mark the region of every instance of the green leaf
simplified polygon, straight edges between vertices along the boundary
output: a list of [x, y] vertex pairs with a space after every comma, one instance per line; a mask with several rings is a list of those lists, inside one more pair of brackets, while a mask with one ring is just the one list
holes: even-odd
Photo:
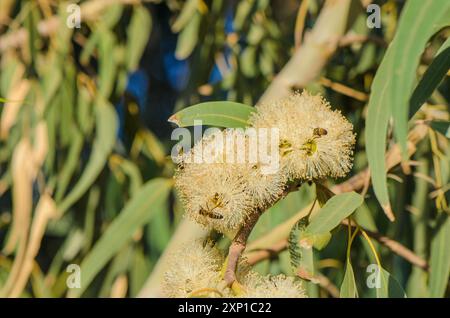
[[236, 31], [240, 31], [242, 28], [245, 22], [250, 20], [248, 16], [251, 12], [252, 8], [254, 5], [255, 0], [249, 0], [245, 1], [240, 1], [237, 6], [236, 11], [236, 13], [234, 19], [233, 24], [236, 30]]
[[183, 6], [181, 11], [171, 28], [173, 33], [177, 33], [181, 31], [191, 20], [196, 12], [199, 5], [199, 0], [188, 0]]
[[395, 126], [395, 135], [401, 147], [404, 159], [406, 155], [406, 144], [409, 100], [415, 83], [416, 71], [421, 55], [430, 37], [440, 28], [449, 23], [447, 11], [450, 7], [450, 2], [443, 0], [429, 1], [425, 2], [414, 0], [407, 2], [403, 10], [396, 35], [389, 47], [377, 72], [371, 89], [372, 93], [369, 102], [366, 124], [366, 148], [375, 193], [387, 216], [393, 221], [394, 218], [389, 200], [387, 189], [385, 157], [386, 137], [389, 118], [393, 114]]
[[175, 57], [179, 60], [185, 59], [190, 56], [196, 45], [198, 40], [198, 34], [202, 16], [199, 12], [195, 12], [195, 13], [187, 25], [179, 34], [176, 48], [175, 53]]
[[206, 125], [231, 128], [246, 127], [248, 124], [248, 118], [255, 110], [253, 107], [234, 102], [224, 101], [219, 101], [215, 102], [207, 102], [194, 105], [186, 108], [169, 117], [169, 122], [175, 123], [180, 127], [194, 126], [195, 121], [202, 121], [202, 125]]
[[430, 280], [429, 285], [430, 297], [444, 297], [449, 280], [450, 268], [450, 249], [448, 245], [450, 241], [450, 217], [444, 213], [442, 213], [438, 223], [437, 231], [433, 237], [431, 245], [430, 268]]
[[65, 193], [72, 177], [79, 163], [80, 154], [82, 150], [83, 144], [83, 137], [81, 133], [77, 129], [74, 124], [71, 130], [72, 143], [70, 145], [65, 163], [58, 175], [57, 184], [55, 195], [55, 201], [59, 202]]
[[92, 148], [92, 153], [82, 175], [69, 193], [63, 200], [58, 207], [59, 211], [63, 213], [69, 209], [89, 188], [97, 178], [104, 166], [108, 157], [112, 150], [115, 143], [118, 125], [117, 115], [112, 105], [100, 98], [99, 97], [96, 109], [95, 108], [97, 133]]
[[127, 30], [128, 40], [126, 51], [126, 64], [128, 70], [134, 70], [138, 67], [140, 59], [148, 41], [151, 32], [152, 24], [151, 16], [146, 8], [142, 6], [135, 6], [133, 12], [130, 24]]
[[241, 70], [244, 75], [249, 78], [251, 78], [255, 77], [257, 69], [256, 64], [256, 47], [254, 46], [248, 46], [248, 47], [244, 49], [244, 50], [240, 56], [240, 62]]
[[317, 213], [312, 219], [306, 229], [309, 234], [322, 234], [326, 232], [329, 232], [339, 225], [341, 221], [354, 212], [364, 201], [363, 197], [355, 192], [349, 192], [333, 196], [327, 202]]
[[386, 136], [388, 124], [391, 114], [391, 110], [388, 106], [386, 94], [389, 85], [391, 81], [392, 61], [388, 58], [392, 51], [390, 47], [387, 51], [383, 60], [376, 74], [371, 88], [372, 93], [369, 101], [365, 133], [367, 157], [372, 180], [373, 190], [385, 213], [392, 221], [394, 220], [387, 189], [387, 176], [385, 160]]
[[353, 270], [351, 263], [347, 261], [346, 265], [346, 269], [344, 275], [343, 281], [341, 285], [340, 292], [340, 298], [358, 298], [358, 293], [356, 285], [356, 283]]
[[450, 38], [448, 38], [436, 54], [433, 61], [427, 69], [419, 83], [415, 89], [411, 97], [410, 102], [409, 117], [411, 118], [427, 100], [438, 86], [439, 84], [446, 75], [450, 67]]
[[[388, 100], [389, 106], [392, 110], [395, 126], [394, 132], [403, 154], [403, 159], [407, 160], [407, 143], [409, 104], [409, 100], [414, 88], [416, 77], [416, 70], [419, 64], [421, 56], [430, 37], [443, 26], [441, 22], [442, 17], [449, 13], [450, 3], [448, 0], [441, 0], [427, 1], [413, 0], [406, 3], [403, 9], [398, 29], [393, 41], [394, 51], [392, 56], [394, 68], [392, 83], [387, 94], [391, 96]], [[448, 15], [443, 25], [450, 23], [450, 19]]]
[[99, 87], [99, 92], [104, 98], [108, 98], [112, 91], [114, 84], [115, 77], [117, 69], [117, 63], [115, 59], [114, 50], [116, 46], [116, 39], [114, 34], [111, 30], [103, 29], [99, 39], [99, 79], [98, 83]]
[[376, 292], [377, 298], [406, 298], [406, 293], [396, 279], [387, 271], [382, 267], [380, 272], [379, 270], [379, 288], [376, 288]]
[[132, 237], [136, 230], [140, 228], [151, 220], [157, 211], [154, 207], [157, 206], [167, 199], [169, 193], [172, 186], [172, 180], [161, 178], [156, 178], [149, 181], [134, 195], [96, 243], [88, 255], [84, 259], [81, 264], [81, 278], [82, 280], [80, 289], [74, 289], [69, 292], [69, 296], [76, 297], [80, 296], [86, 289], [99, 272], [111, 259]]
[[444, 135], [445, 137], [450, 138], [450, 121], [443, 121], [435, 120], [429, 122], [431, 128], [436, 131]]

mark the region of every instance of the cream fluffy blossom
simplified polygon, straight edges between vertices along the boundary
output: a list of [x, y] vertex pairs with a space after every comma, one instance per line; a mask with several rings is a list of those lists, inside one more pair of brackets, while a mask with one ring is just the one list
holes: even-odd
[[176, 160], [179, 164], [175, 177], [175, 184], [185, 208], [186, 215], [200, 224], [217, 230], [226, 234], [233, 235], [245, 222], [250, 213], [260, 208], [265, 208], [278, 198], [283, 191], [285, 180], [282, 174], [264, 174], [261, 170], [263, 165], [251, 161], [248, 154], [248, 136], [244, 131], [227, 129], [205, 137], [192, 148], [190, 152], [182, 155]]
[[300, 179], [307, 180], [314, 180], [329, 177], [343, 177], [350, 171], [352, 164], [353, 146], [355, 142], [355, 136], [352, 131], [352, 124], [338, 111], [331, 110], [329, 103], [320, 96], [312, 96], [304, 90], [303, 94], [295, 93], [281, 100], [271, 103], [262, 104], [256, 107], [257, 111], [250, 119], [251, 125], [256, 128], [271, 127], [277, 127], [280, 132], [280, 140], [279, 145], [282, 169], [290, 180]]
[[242, 287], [243, 294], [235, 295], [231, 289], [225, 286], [221, 278], [221, 267], [224, 262], [224, 258], [221, 252], [217, 248], [207, 244], [203, 244], [201, 240], [197, 240], [191, 243], [183, 245], [174, 253], [169, 257], [168, 264], [168, 270], [164, 276], [163, 289], [165, 296], [173, 298], [218, 297], [270, 298], [305, 298], [305, 292], [299, 281], [292, 277], [286, 277], [285, 275], [269, 276], [263, 276], [252, 270], [243, 260], [239, 263], [237, 271], [238, 280]]
[[252, 271], [244, 278], [242, 283], [245, 287], [245, 291], [242, 297], [249, 298], [305, 298], [307, 297], [300, 281], [293, 277], [288, 277], [282, 274], [275, 276], [264, 276]]
[[163, 289], [165, 296], [172, 298], [205, 297], [222, 297], [228, 295], [228, 291], [219, 288], [221, 266], [224, 260], [220, 252], [215, 248], [207, 244], [204, 247], [201, 241], [195, 241], [191, 243], [183, 245], [177, 252], [169, 256], [168, 265], [168, 270], [164, 276]]

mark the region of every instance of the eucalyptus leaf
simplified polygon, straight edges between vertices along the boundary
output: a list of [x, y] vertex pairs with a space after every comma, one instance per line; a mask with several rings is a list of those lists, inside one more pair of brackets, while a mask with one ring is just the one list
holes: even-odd
[[438, 222], [436, 232], [432, 240], [431, 246], [430, 267], [429, 287], [430, 297], [444, 297], [449, 280], [450, 270], [450, 250], [448, 245], [450, 241], [450, 218], [446, 213], [442, 213], [438, 219]]
[[351, 263], [347, 260], [343, 281], [341, 285], [340, 292], [340, 298], [358, 298], [358, 292], [354, 275], [354, 272]]
[[219, 101], [215, 102], [207, 102], [194, 105], [186, 108], [169, 117], [169, 122], [174, 123], [180, 127], [194, 126], [195, 121], [201, 121], [202, 125], [206, 125], [233, 128], [244, 127], [248, 126], [248, 120], [250, 116], [255, 110], [253, 107], [234, 102], [224, 101]]
[[63, 213], [67, 211], [89, 188], [97, 178], [104, 166], [108, 157], [112, 150], [116, 140], [116, 136], [118, 125], [117, 115], [112, 105], [100, 98], [99, 98], [97, 106], [95, 110], [96, 120], [97, 134], [94, 141], [91, 155], [87, 164], [83, 171], [83, 173], [71, 190], [58, 206], [59, 211]]
[[364, 201], [363, 197], [355, 192], [349, 192], [336, 195], [329, 199], [323, 207], [314, 215], [306, 229], [307, 233], [312, 234], [319, 234], [329, 232], [339, 225], [341, 221], [353, 213]]
[[75, 297], [82, 295], [83, 293], [102, 268], [111, 260], [132, 237], [137, 230], [152, 220], [153, 216], [158, 212], [154, 207], [167, 200], [172, 184], [172, 180], [160, 178], [156, 178], [147, 182], [127, 203], [123, 209], [113, 221], [83, 260], [80, 266], [82, 274], [81, 288], [70, 290], [69, 295]]

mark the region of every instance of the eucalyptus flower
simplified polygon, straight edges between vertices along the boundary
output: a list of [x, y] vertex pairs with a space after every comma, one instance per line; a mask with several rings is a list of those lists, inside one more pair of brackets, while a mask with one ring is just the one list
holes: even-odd
[[168, 268], [164, 276], [163, 291], [166, 296], [172, 298], [207, 297], [221, 297], [226, 295], [227, 290], [220, 288], [220, 270], [224, 260], [223, 256], [218, 249], [208, 244], [203, 245], [202, 240], [197, 240], [190, 243], [182, 245], [175, 253], [169, 255]]
[[349, 172], [352, 166], [353, 146], [355, 142], [355, 136], [352, 131], [352, 124], [338, 111], [333, 111], [328, 103], [323, 97], [311, 95], [305, 91], [301, 93], [295, 93], [283, 99], [270, 103], [264, 103], [257, 106], [257, 110], [250, 119], [251, 125], [256, 128], [275, 127], [279, 129], [279, 148], [282, 168], [288, 179], [313, 180], [329, 177], [343, 177]]
[[247, 274], [242, 283], [245, 291], [241, 297], [250, 298], [307, 298], [306, 294], [299, 279], [293, 277], [289, 277], [282, 274], [274, 276], [269, 275], [263, 276], [253, 271]]
[[249, 153], [249, 136], [242, 130], [226, 129], [205, 137], [193, 147], [189, 153], [183, 155], [177, 160], [179, 167], [175, 174], [175, 184], [185, 208], [186, 215], [200, 224], [231, 236], [244, 224], [251, 213], [259, 209], [265, 208], [276, 200], [282, 194], [285, 184], [285, 177], [281, 174], [263, 174], [262, 164], [252, 159]]

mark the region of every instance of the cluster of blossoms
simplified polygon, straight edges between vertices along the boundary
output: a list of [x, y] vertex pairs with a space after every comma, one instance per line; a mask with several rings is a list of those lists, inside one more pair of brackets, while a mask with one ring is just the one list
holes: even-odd
[[[178, 159], [179, 165], [175, 177], [175, 184], [185, 207], [186, 213], [190, 218], [205, 226], [213, 228], [220, 232], [232, 235], [246, 220], [249, 215], [256, 210], [269, 206], [280, 196], [287, 181], [283, 174], [265, 174], [262, 170], [263, 166], [244, 156], [239, 161], [235, 158], [245, 154], [242, 149], [249, 149], [249, 135], [243, 130], [226, 129], [203, 138], [191, 150], [188, 154], [184, 154]], [[196, 163], [196, 159], [187, 164], [186, 156], [194, 157], [203, 155], [203, 163]], [[223, 145], [233, 145], [228, 150]], [[234, 160], [228, 160], [232, 155]]]
[[[253, 134], [247, 130], [231, 129], [219, 130], [203, 138], [188, 152], [180, 154], [176, 159], [178, 166], [175, 175], [175, 184], [189, 218], [206, 227], [233, 238], [243, 226], [253, 223], [247, 222], [254, 213], [262, 213], [283, 197], [291, 187], [309, 181], [315, 182], [328, 177], [343, 177], [349, 172], [352, 166], [353, 147], [355, 140], [351, 124], [337, 111], [331, 110], [330, 105], [321, 97], [302, 92], [294, 94], [277, 102], [258, 105], [249, 121]], [[217, 249], [197, 244], [187, 246], [174, 256], [165, 277], [165, 292], [170, 297], [305, 297], [301, 284], [292, 278], [283, 276], [267, 277], [262, 276], [253, 271], [241, 261], [236, 268], [236, 278], [244, 288], [237, 296], [224, 283], [221, 271], [224, 258]], [[275, 129], [277, 138], [264, 143], [257, 142], [260, 148], [258, 152], [274, 151], [278, 169], [269, 173], [265, 170], [268, 162], [253, 154], [254, 131]]]
[[175, 253], [171, 255], [169, 262], [169, 270], [165, 273], [163, 289], [167, 297], [178, 298], [205, 297], [213, 298], [230, 297], [253, 298], [305, 298], [306, 296], [300, 280], [283, 275], [271, 276], [263, 276], [252, 270], [242, 261], [239, 266], [237, 274], [242, 287], [241, 293], [236, 294], [230, 288], [225, 285], [221, 279], [221, 266], [225, 259], [218, 249], [208, 244], [203, 245], [201, 241], [194, 241], [194, 242], [184, 245]]
[[[225, 234], [232, 235], [245, 223], [248, 216], [256, 210], [263, 211], [280, 199], [290, 183], [319, 180], [328, 177], [344, 177], [352, 167], [352, 150], [355, 140], [351, 124], [337, 111], [331, 110], [330, 105], [321, 97], [304, 93], [297, 93], [273, 103], [256, 105], [256, 111], [249, 120], [251, 127], [255, 129], [278, 129], [279, 135], [276, 146], [278, 151], [279, 167], [277, 172], [269, 174], [262, 172], [265, 163], [251, 160], [248, 154], [250, 135], [244, 130], [227, 129], [217, 132], [200, 140], [188, 153], [180, 155], [177, 159], [179, 166], [175, 175], [175, 183], [186, 211], [188, 217], [203, 225]], [[202, 160], [194, 159], [202, 156]], [[268, 144], [268, 148], [274, 145]]]

